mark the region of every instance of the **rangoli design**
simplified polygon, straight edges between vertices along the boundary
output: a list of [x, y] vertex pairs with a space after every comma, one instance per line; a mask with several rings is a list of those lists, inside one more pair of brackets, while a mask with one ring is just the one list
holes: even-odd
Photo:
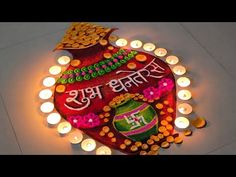
[[[176, 111], [185, 116], [192, 113], [192, 107], [189, 103], [183, 102], [191, 99], [191, 92], [185, 88], [190, 85], [190, 79], [182, 76], [186, 71], [185, 67], [181, 65], [177, 65], [179, 58], [173, 55], [166, 56], [168, 51], [163, 48], [155, 49], [154, 43], [147, 43], [143, 45], [144, 51], [139, 49], [142, 47], [142, 42], [138, 40], [132, 41], [129, 46], [127, 41], [111, 34], [115, 29], [106, 28], [98, 25], [87, 23], [73, 23], [61, 41], [53, 51], [65, 50], [71, 53], [71, 57], [65, 56], [61, 56], [58, 60], [59, 65], [50, 67], [49, 72], [52, 76], [44, 78], [43, 85], [52, 89], [54, 93], [48, 88], [41, 91], [39, 97], [44, 100], [53, 99], [52, 101], [47, 101], [41, 105], [41, 111], [47, 115], [47, 120], [49, 124], [57, 126], [57, 129], [60, 134], [68, 134], [69, 140], [72, 144], [76, 144], [81, 143], [81, 147], [86, 151], [92, 151], [96, 148], [96, 144], [95, 140], [105, 145], [97, 148], [96, 154], [111, 154], [111, 149], [119, 150], [125, 154], [142, 155], [157, 155], [160, 148], [167, 148], [173, 143], [182, 144], [184, 136], [190, 136], [192, 133], [192, 128], [203, 128], [206, 124], [205, 119], [198, 117], [194, 119], [190, 119], [185, 117], [176, 117]], [[88, 135], [90, 138], [82, 140], [84, 134]], [[176, 91], [178, 85], [181, 89], [177, 94]], [[177, 105], [177, 96], [180, 101]], [[154, 55], [150, 54], [154, 51]]]

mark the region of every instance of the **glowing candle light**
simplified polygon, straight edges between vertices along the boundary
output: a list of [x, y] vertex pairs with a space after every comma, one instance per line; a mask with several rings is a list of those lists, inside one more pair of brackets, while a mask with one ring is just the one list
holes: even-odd
[[166, 62], [171, 65], [174, 65], [178, 63], [179, 61], [178, 57], [171, 55], [173, 56], [169, 56], [166, 58]]
[[53, 113], [49, 114], [47, 118], [47, 122], [52, 125], [55, 125], [59, 123], [61, 119], [61, 115], [58, 113]]
[[126, 46], [128, 42], [127, 41], [126, 39], [121, 38], [117, 40], [116, 43], [117, 46], [122, 47]]
[[83, 140], [81, 144], [81, 148], [85, 151], [93, 151], [96, 147], [96, 142], [92, 139], [86, 139], [84, 140]]
[[173, 69], [173, 72], [177, 75], [182, 75], [186, 73], [186, 68], [184, 66], [178, 65], [179, 66], [175, 66]]
[[143, 48], [145, 51], [149, 51], [149, 52], [154, 50], [155, 49], [155, 45], [152, 43], [148, 43], [144, 44]]
[[188, 119], [184, 117], [179, 117], [175, 119], [175, 126], [181, 129], [184, 129], [188, 127], [189, 125], [190, 124]]
[[183, 104], [179, 104], [178, 107], [178, 111], [183, 114], [187, 115], [191, 113], [193, 111], [192, 106], [187, 103], [181, 103]]
[[50, 98], [52, 95], [52, 91], [49, 89], [43, 89], [45, 90], [41, 90], [39, 94], [39, 96], [40, 98], [45, 100]]
[[131, 47], [136, 49], [141, 47], [142, 46], [142, 42], [139, 40], [135, 40], [131, 42], [130, 45]]
[[50, 66], [49, 72], [50, 74], [55, 75], [59, 74], [62, 70], [60, 66], [52, 66], [51, 68]]
[[96, 151], [96, 155], [111, 155], [111, 149], [109, 147], [105, 146], [103, 146], [99, 147]]
[[57, 59], [59, 60], [57, 60], [60, 65], [67, 65], [70, 61], [71, 60], [70, 57], [66, 56], [62, 56]]
[[83, 139], [83, 135], [81, 131], [77, 131], [75, 132], [70, 134], [69, 136], [69, 140], [71, 144], [79, 144]]
[[51, 77], [48, 77], [43, 80], [43, 85], [47, 87], [52, 87], [55, 83], [56, 82], [55, 78]]
[[163, 57], [167, 55], [167, 50], [163, 48], [157, 48], [154, 52], [155, 55], [159, 57]]
[[52, 112], [54, 108], [54, 104], [51, 102], [46, 102], [42, 104], [40, 108], [43, 113], [48, 113]]
[[57, 130], [58, 132], [63, 135], [69, 133], [71, 131], [72, 127], [70, 123], [68, 122], [62, 122], [58, 125]]
[[181, 77], [177, 79], [177, 84], [181, 87], [186, 87], [190, 85], [190, 79], [186, 77]]
[[182, 100], [187, 100], [191, 99], [192, 96], [190, 91], [188, 90], [180, 90], [178, 93], [178, 97]]

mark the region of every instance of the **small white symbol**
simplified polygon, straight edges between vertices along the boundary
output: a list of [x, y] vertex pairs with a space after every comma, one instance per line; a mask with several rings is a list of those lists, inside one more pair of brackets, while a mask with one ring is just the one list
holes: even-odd
[[125, 116], [125, 118], [128, 124], [131, 124], [132, 126], [130, 129], [132, 130], [138, 127], [139, 127], [143, 126], [140, 124], [143, 123], [144, 125], [148, 124], [145, 120], [143, 116], [141, 115], [139, 115], [139, 111], [137, 112], [136, 112], [130, 115], [129, 117]]

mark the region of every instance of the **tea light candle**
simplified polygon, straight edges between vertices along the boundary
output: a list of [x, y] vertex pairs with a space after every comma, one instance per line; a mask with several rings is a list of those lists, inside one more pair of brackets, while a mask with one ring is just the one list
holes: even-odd
[[167, 55], [167, 50], [163, 48], [157, 48], [154, 52], [155, 55], [159, 57], [163, 57]]
[[192, 106], [187, 103], [181, 103], [183, 104], [179, 104], [178, 107], [178, 111], [183, 114], [187, 115], [191, 113], [193, 111]]
[[173, 72], [177, 75], [182, 75], [186, 73], [186, 68], [184, 66], [180, 65], [177, 66], [176, 65], [173, 69]]
[[111, 155], [111, 149], [109, 147], [105, 146], [103, 146], [99, 147], [96, 151], [96, 155]]
[[135, 48], [140, 48], [142, 46], [142, 42], [139, 40], [135, 40], [131, 42], [130, 45], [131, 47], [137, 49]]
[[190, 91], [188, 90], [180, 90], [178, 93], [178, 97], [182, 100], [187, 100], [191, 99], [192, 96]]
[[57, 59], [59, 60], [57, 60], [60, 65], [67, 65], [70, 61], [71, 60], [70, 57], [66, 56], [62, 56]]
[[59, 74], [62, 70], [60, 66], [52, 66], [51, 68], [50, 66], [49, 72], [50, 74], [55, 75]]
[[166, 62], [171, 65], [174, 65], [178, 63], [179, 61], [178, 57], [171, 55], [173, 56], [169, 56], [166, 58]]
[[61, 115], [58, 113], [52, 113], [48, 115], [47, 120], [48, 124], [55, 125], [59, 123], [61, 119]]
[[70, 134], [69, 136], [69, 140], [71, 144], [79, 144], [83, 139], [83, 135], [81, 131], [77, 131], [75, 132]]
[[72, 127], [70, 123], [68, 122], [62, 122], [58, 125], [57, 130], [58, 132], [63, 135], [69, 133], [71, 131]]
[[52, 95], [52, 91], [49, 89], [43, 89], [45, 90], [41, 90], [39, 94], [39, 96], [40, 98], [45, 100], [50, 98]]
[[148, 43], [144, 44], [143, 48], [145, 51], [149, 51], [149, 52], [154, 50], [155, 49], [155, 45], [152, 43]]
[[126, 39], [121, 38], [117, 40], [116, 43], [117, 46], [122, 47], [126, 46], [128, 42], [127, 41]]
[[54, 108], [54, 104], [51, 102], [46, 102], [42, 104], [40, 108], [40, 110], [44, 113], [48, 113], [52, 112]]
[[51, 77], [48, 77], [43, 80], [43, 85], [46, 87], [52, 87], [55, 83], [56, 82], [55, 78]]
[[186, 87], [190, 85], [190, 79], [186, 77], [181, 77], [177, 79], [177, 84], [181, 87]]
[[92, 139], [88, 139], [90, 138], [86, 139], [83, 141], [82, 140], [81, 147], [84, 151], [93, 151], [96, 147], [96, 142]]
[[181, 129], [184, 129], [188, 127], [189, 125], [190, 124], [188, 119], [184, 117], [179, 117], [175, 119], [175, 126]]

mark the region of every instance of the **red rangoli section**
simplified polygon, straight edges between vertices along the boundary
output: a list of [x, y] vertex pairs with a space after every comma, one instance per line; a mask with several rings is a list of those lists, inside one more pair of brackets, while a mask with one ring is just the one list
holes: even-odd
[[[98, 43], [88, 48], [80, 49], [65, 49], [72, 53], [74, 60], [58, 80], [55, 87], [54, 102], [57, 111], [76, 128], [80, 129], [85, 133], [103, 144], [128, 154], [138, 154], [142, 151], [152, 150], [156, 147], [161, 146], [168, 136], [178, 136], [173, 134], [173, 130], [176, 113], [176, 91], [175, 80], [172, 71], [166, 63], [152, 55], [143, 52], [122, 48], [116, 47], [104, 42], [104, 44]], [[101, 39], [108, 41], [111, 30]]]

